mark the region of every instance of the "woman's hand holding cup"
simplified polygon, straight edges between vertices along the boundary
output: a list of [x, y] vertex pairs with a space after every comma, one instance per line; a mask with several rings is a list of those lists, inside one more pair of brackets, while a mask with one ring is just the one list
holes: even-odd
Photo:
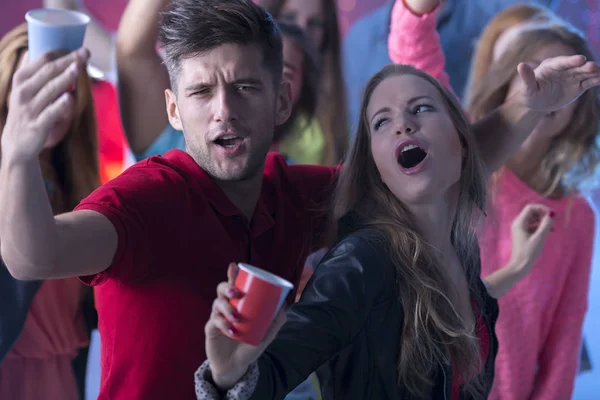
[[205, 327], [206, 343], [206, 352], [214, 383], [221, 389], [228, 389], [234, 386], [243, 376], [252, 362], [256, 361], [273, 339], [285, 322], [285, 311], [282, 305], [292, 287], [291, 283], [259, 269], [245, 264], [240, 264], [239, 273], [237, 264], [231, 263], [227, 271], [228, 281], [217, 285], [217, 297], [213, 303], [211, 316]]

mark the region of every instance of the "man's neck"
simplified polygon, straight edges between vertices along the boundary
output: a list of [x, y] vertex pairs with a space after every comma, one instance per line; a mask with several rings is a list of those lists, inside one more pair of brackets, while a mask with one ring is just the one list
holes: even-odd
[[247, 180], [231, 182], [221, 181], [216, 181], [216, 183], [221, 189], [230, 201], [247, 217], [249, 222], [252, 218], [259, 199], [262, 185], [263, 174], [261, 169], [261, 173]]

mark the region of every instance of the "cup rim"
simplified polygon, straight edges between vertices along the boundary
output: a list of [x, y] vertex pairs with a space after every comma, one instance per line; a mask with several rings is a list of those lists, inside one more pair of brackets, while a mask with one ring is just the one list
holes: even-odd
[[238, 263], [238, 268], [245, 271], [250, 274], [257, 278], [262, 280], [284, 288], [293, 289], [294, 285], [290, 282], [272, 273], [259, 268], [249, 264], [243, 263]]
[[[25, 15], [25, 21], [37, 24], [50, 27], [58, 27], [65, 26], [63, 27], [74, 26], [80, 26], [89, 24], [91, 18], [87, 15], [79, 11], [53, 8], [36, 8], [28, 11]], [[46, 22], [41, 20], [34, 15], [37, 13], [42, 12], [46, 12], [48, 11], [55, 12], [75, 17], [78, 19], [77, 23], [74, 19], [73, 22], [59, 24]]]

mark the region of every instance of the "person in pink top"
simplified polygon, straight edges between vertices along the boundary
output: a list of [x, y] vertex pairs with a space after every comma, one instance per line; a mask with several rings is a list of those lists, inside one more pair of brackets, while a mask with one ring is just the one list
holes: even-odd
[[[514, 273], [514, 285], [507, 287], [499, 301], [501, 311], [496, 330], [500, 345], [496, 366], [495, 380], [490, 399], [515, 400], [569, 399], [572, 394], [581, 348], [582, 325], [586, 311], [594, 230], [594, 212], [577, 191], [578, 184], [592, 173], [599, 160], [599, 151], [596, 140], [599, 117], [598, 93], [595, 89], [558, 111], [546, 115], [537, 125], [532, 134], [494, 178], [492, 202], [485, 228], [480, 235], [482, 243], [482, 276], [495, 273], [511, 259], [510, 222], [526, 203], [542, 203], [553, 210], [555, 220], [554, 232], [549, 235], [543, 251], [533, 266]], [[515, 92], [514, 73], [521, 62], [539, 62], [547, 57], [583, 54], [589, 59], [593, 59], [584, 38], [563, 22], [555, 20], [523, 25], [491, 66], [488, 73], [471, 88], [467, 112], [476, 121]], [[435, 28], [434, 10], [438, 0], [398, 0], [393, 10], [389, 48], [393, 62], [413, 65], [432, 74], [448, 87], [448, 78], [444, 70], [444, 57]]]
[[[16, 320], [25, 320], [15, 337], [2, 337], [0, 341], [10, 342], [10, 348], [0, 364], [0, 399], [31, 400], [78, 400], [80, 395], [73, 364], [81, 349], [89, 344], [89, 332], [83, 312], [84, 296], [89, 290], [75, 278], [43, 281], [25, 310], [27, 314], [24, 318], [12, 316], [7, 312], [0, 313], [0, 324], [15, 324]], [[81, 74], [73, 92], [76, 102], [73, 112], [64, 116], [55, 124], [40, 156], [39, 161], [52, 211], [57, 214], [71, 210], [98, 186], [100, 181], [96, 139], [96, 125], [90, 79], [87, 74]], [[5, 35], [0, 41], [0, 112], [0, 131], [2, 133], [12, 101], [16, 101], [11, 94], [11, 83], [15, 72], [26, 56], [28, 37], [26, 24], [21, 24]], [[14, 299], [8, 297], [7, 293], [0, 293], [2, 300], [16, 307]], [[3, 263], [0, 268], [6, 268]]]

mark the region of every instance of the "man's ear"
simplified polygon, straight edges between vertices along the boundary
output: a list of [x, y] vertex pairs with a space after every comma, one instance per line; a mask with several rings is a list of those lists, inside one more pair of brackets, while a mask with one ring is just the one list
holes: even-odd
[[179, 131], [183, 131], [183, 128], [178, 109], [177, 102], [176, 94], [170, 89], [166, 89], [165, 91], [166, 109], [170, 124], [171, 124], [174, 129]]
[[279, 87], [276, 109], [275, 122], [277, 126], [284, 124], [287, 121], [291, 114], [293, 106], [292, 104], [291, 85], [287, 80], [282, 80]]

